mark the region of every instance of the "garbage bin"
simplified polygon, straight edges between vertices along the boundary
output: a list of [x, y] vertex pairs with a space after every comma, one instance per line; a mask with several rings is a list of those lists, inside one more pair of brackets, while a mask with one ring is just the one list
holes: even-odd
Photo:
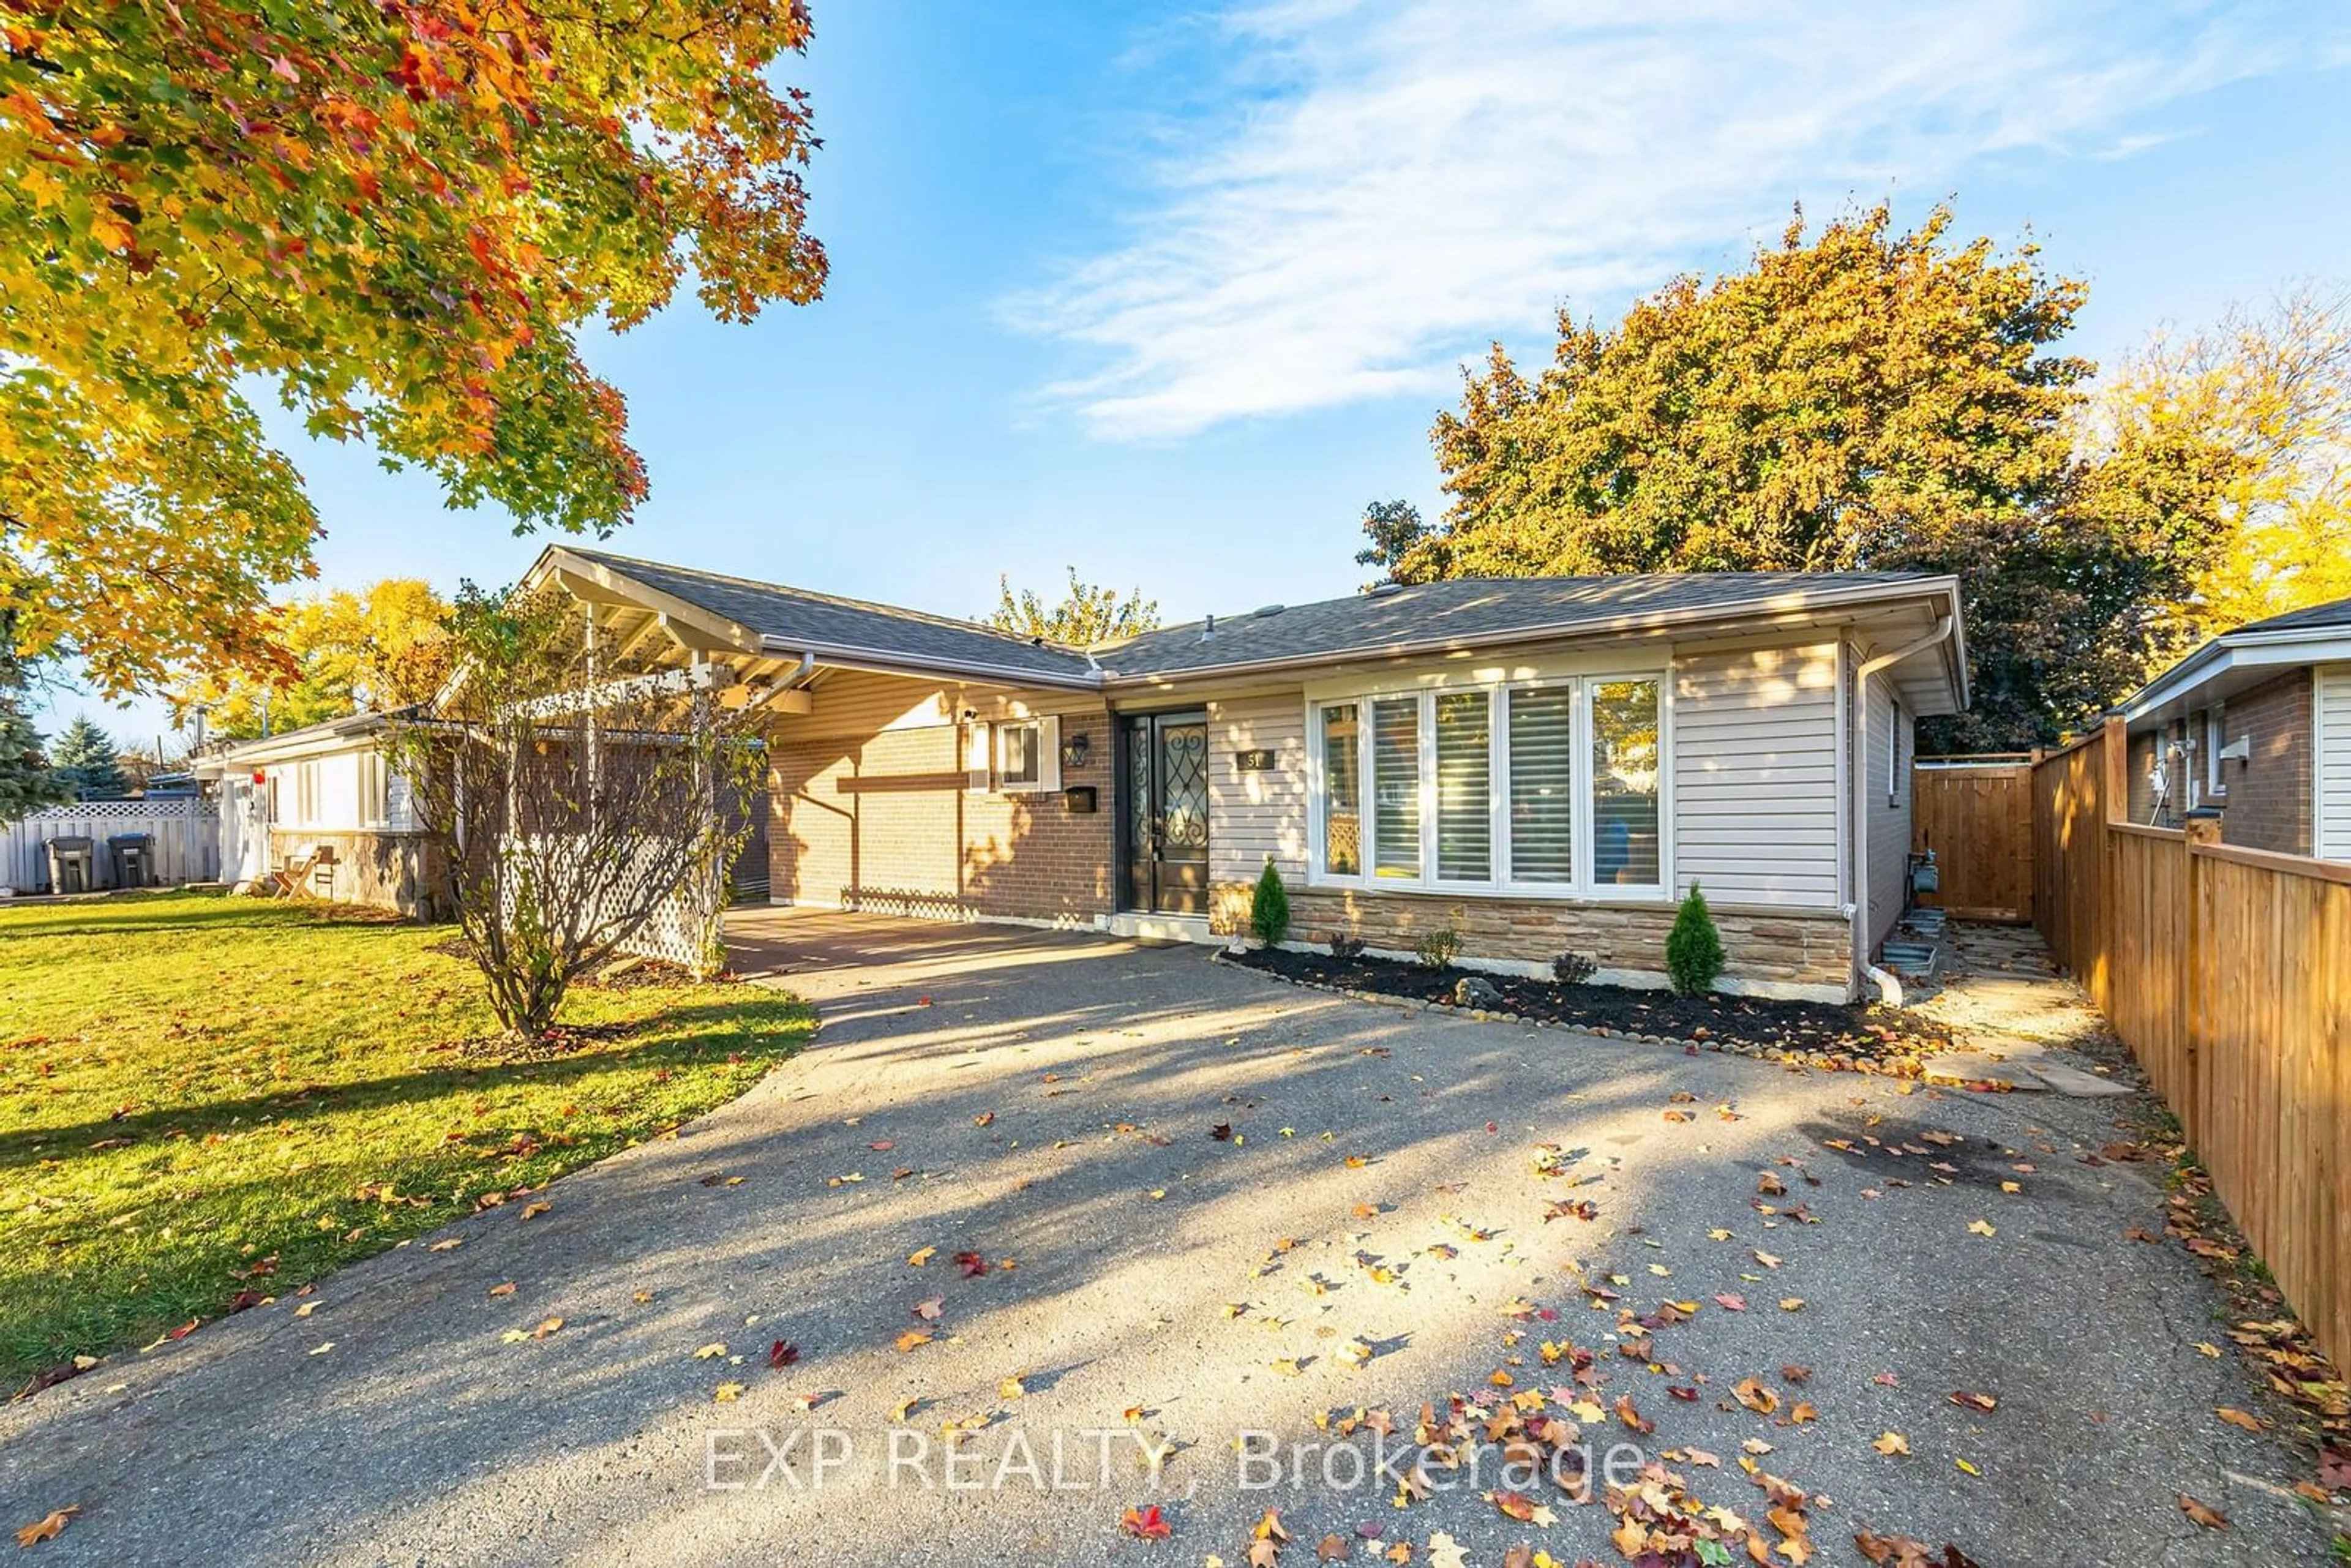
[[91, 892], [97, 884], [93, 839], [86, 836], [52, 837], [47, 843], [50, 889], [57, 894]]
[[115, 885], [120, 888], [145, 887], [152, 883], [154, 873], [154, 852], [152, 836], [144, 833], [113, 835], [108, 841], [115, 874]]

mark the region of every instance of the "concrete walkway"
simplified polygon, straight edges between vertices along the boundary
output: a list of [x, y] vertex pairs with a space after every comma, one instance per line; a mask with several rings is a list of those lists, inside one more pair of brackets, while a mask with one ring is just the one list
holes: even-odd
[[1999, 1082], [2025, 1092], [2050, 1092], [2087, 1098], [2127, 1096], [2142, 1080], [2085, 990], [2058, 971], [2040, 934], [2029, 926], [1953, 921], [1947, 928], [1950, 957], [1933, 992], [1913, 1001], [1919, 1011], [1950, 1025], [1962, 1048], [1925, 1063], [1928, 1077], [1944, 1082]]
[[[1447, 1534], [1486, 1568], [1524, 1541], [1562, 1560], [1618, 1561], [1604, 1510], [1560, 1505], [1550, 1526], [1516, 1522], [1466, 1489], [1403, 1509], [1311, 1457], [1271, 1490], [1249, 1490], [1232, 1447], [1244, 1429], [1328, 1445], [1328, 1412], [1389, 1408], [1400, 1425], [1516, 1361], [1521, 1387], [1543, 1386], [1537, 1340], [1573, 1340], [1656, 1427], [1650, 1448], [1722, 1455], [1719, 1469], [1677, 1462], [1708, 1500], [1760, 1519], [1765, 1501], [1732, 1464], [1749, 1441], [1771, 1444], [1768, 1469], [1811, 1491], [1815, 1563], [1852, 1563], [1859, 1528], [1956, 1543], [1981, 1563], [2321, 1563], [2328, 1536], [2283, 1488], [2300, 1472], [2271, 1438], [2219, 1422], [2216, 1407], [2261, 1410], [2212, 1316], [2218, 1302], [2184, 1253], [2126, 1237], [2158, 1226], [2159, 1172], [2095, 1153], [2118, 1137], [2112, 1102], [1947, 1092], [1343, 1001], [1210, 963], [1200, 950], [762, 910], [737, 924], [743, 967], [814, 998], [825, 1022], [812, 1049], [702, 1123], [558, 1184], [535, 1221], [499, 1209], [321, 1281], [312, 1316], [263, 1307], [0, 1411], [0, 1524], [78, 1503], [82, 1515], [28, 1563], [1054, 1563], [1245, 1562], [1249, 1525], [1280, 1506], [1306, 1563], [1327, 1531], [1367, 1552]], [[1637, 1303], [1697, 1302], [1696, 1319], [1656, 1333], [1651, 1364], [1617, 1354], [1614, 1312], [1587, 1310], [1586, 1282]], [[1816, 1420], [1750, 1415], [1727, 1391], [1750, 1375], [1785, 1389], [1794, 1364]], [[1155, 1502], [1174, 1531], [1164, 1543], [1123, 1539], [1122, 1511]], [[2181, 1493], [2230, 1515], [2225, 1531], [2189, 1522]], [[1957, 1390], [1994, 1396], [1991, 1412], [1953, 1404]], [[949, 1465], [946, 1425], [971, 1427]]]

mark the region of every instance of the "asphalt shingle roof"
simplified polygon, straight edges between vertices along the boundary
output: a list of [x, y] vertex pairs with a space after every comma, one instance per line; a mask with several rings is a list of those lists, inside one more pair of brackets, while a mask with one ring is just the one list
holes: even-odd
[[1094, 651], [1099, 660], [1117, 675], [1163, 675], [1229, 664], [1374, 654], [1402, 645], [1423, 647], [1463, 640], [1483, 641], [1522, 632], [1531, 636], [1573, 632], [1579, 626], [1642, 616], [1718, 610], [1728, 612], [1827, 590], [1882, 586], [1928, 580], [1926, 574], [1852, 571], [1652, 574], [1514, 579], [1459, 579], [1215, 620], [1213, 636], [1202, 622], [1167, 628]]
[[2264, 632], [2351, 628], [2351, 597], [2283, 613], [2236, 628], [2236, 632]]
[[565, 551], [789, 644], [802, 640], [830, 648], [863, 651], [886, 659], [996, 667], [1049, 677], [1088, 679], [1092, 671], [1083, 654], [965, 621], [789, 587], [566, 546]]
[[[1573, 634], [1578, 628], [1634, 618], [1766, 608], [1831, 591], [1890, 587], [1932, 580], [1924, 573], [1851, 572], [1740, 572], [1455, 580], [1293, 606], [1274, 607], [1162, 629], [1092, 650], [1101, 672], [1112, 677], [1165, 677], [1239, 664], [1326, 660], [1508, 638]], [[566, 546], [567, 551], [791, 646], [806, 643], [919, 664], [981, 665], [1051, 678], [1091, 680], [1096, 672], [1084, 653], [947, 617]]]

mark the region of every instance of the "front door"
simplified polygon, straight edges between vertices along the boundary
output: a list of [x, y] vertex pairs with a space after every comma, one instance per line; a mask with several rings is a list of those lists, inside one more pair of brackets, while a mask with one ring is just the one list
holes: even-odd
[[1122, 840], [1123, 907], [1130, 910], [1183, 915], [1207, 915], [1208, 848], [1207, 734], [1205, 715], [1130, 715], [1122, 723], [1124, 792]]

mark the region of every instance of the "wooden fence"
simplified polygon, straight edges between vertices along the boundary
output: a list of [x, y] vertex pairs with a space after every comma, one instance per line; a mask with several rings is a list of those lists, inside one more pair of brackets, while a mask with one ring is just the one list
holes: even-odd
[[1914, 767], [1912, 780], [1912, 852], [1936, 854], [1938, 891], [1918, 895], [1921, 905], [1942, 908], [1957, 918], [2028, 923], [2033, 919], [2034, 897], [2032, 764], [2025, 757], [1924, 758]]
[[209, 805], [189, 796], [147, 800], [89, 801], [43, 810], [0, 828], [0, 884], [27, 894], [48, 891], [47, 844], [52, 838], [88, 838], [94, 841], [94, 868], [99, 887], [114, 886], [114, 868], [107, 840], [119, 835], [148, 834], [153, 841], [152, 880], [162, 886], [212, 880], [219, 874], [218, 816]]
[[2184, 831], [2127, 823], [2124, 737], [2118, 723], [2036, 764], [2032, 782], [2037, 923], [2055, 955], [2085, 985], [2175, 1113], [2223, 1200], [2318, 1342], [2339, 1364], [2351, 1364], [2351, 866], [2222, 845], [2216, 822], [2192, 821]]

